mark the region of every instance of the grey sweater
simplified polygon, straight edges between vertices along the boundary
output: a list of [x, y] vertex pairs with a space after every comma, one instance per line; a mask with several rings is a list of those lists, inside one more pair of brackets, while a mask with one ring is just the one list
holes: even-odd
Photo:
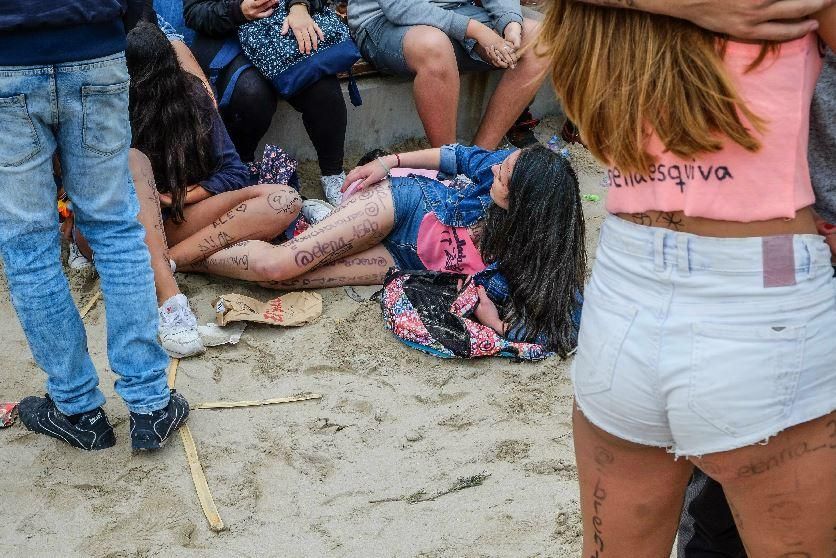
[[[349, 0], [348, 5], [349, 24], [355, 35], [371, 21], [383, 15], [392, 23], [405, 26], [416, 25], [430, 25], [443, 31], [450, 37], [459, 41], [464, 41], [469, 18], [450, 9], [471, 4], [470, 0]], [[523, 22], [519, 0], [483, 0], [482, 5], [490, 14], [496, 31], [501, 35], [509, 22]]]
[[836, 224], [836, 54], [829, 50], [823, 70], [818, 82], [811, 109], [811, 122], [809, 152], [810, 169], [813, 186], [816, 196], [816, 211], [829, 223]]

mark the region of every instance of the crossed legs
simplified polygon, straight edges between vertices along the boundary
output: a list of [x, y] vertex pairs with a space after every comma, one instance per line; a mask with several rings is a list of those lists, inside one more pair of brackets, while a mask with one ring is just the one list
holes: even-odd
[[[150, 162], [144, 154], [132, 149], [130, 155], [130, 165], [140, 205], [138, 219], [145, 229], [145, 240], [150, 253], [159, 304], [180, 292], [171, 270], [169, 259], [174, 261], [178, 269], [200, 270], [201, 264], [210, 256], [237, 242], [251, 240], [269, 241], [281, 234], [295, 219], [301, 207], [301, 199], [293, 189], [284, 185], [257, 185], [219, 194], [184, 208], [184, 221], [180, 223], [162, 219], [159, 194], [156, 187]], [[78, 239], [83, 251], [83, 239]]]
[[383, 182], [352, 196], [322, 221], [295, 238], [278, 246], [261, 241], [250, 240], [234, 244], [215, 253], [199, 263], [186, 266], [184, 270], [199, 271], [256, 282], [268, 288], [316, 288], [349, 285], [381, 284], [386, 272], [394, 263], [390, 254], [380, 243], [391, 232], [394, 222], [394, 208], [388, 182]]

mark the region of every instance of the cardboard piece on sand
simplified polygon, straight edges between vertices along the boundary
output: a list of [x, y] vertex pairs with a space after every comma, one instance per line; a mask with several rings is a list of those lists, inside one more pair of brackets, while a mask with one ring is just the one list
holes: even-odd
[[285, 326], [301, 326], [313, 321], [322, 314], [322, 298], [318, 293], [310, 292], [291, 292], [271, 300], [264, 302], [245, 296], [237, 294], [224, 294], [215, 301], [216, 321], [217, 325], [224, 326], [232, 322], [245, 321]]

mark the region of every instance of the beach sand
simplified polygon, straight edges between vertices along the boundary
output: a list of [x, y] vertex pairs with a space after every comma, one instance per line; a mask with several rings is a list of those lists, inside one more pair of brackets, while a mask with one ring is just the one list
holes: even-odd
[[[255, 408], [193, 411], [189, 422], [213, 497], [228, 530], [211, 532], [199, 506], [179, 435], [157, 454], [131, 455], [127, 411], [115, 393], [106, 353], [104, 305], [99, 301], [86, 318], [90, 352], [97, 367], [118, 441], [114, 449], [89, 454], [25, 430], [20, 424], [0, 431], [0, 499], [3, 510], [0, 540], [8, 556], [146, 556], [567, 557], [580, 555], [581, 528], [570, 422], [572, 398], [568, 362], [553, 358], [534, 364], [496, 358], [470, 361], [438, 359], [405, 347], [384, 329], [377, 302], [355, 302], [343, 288], [321, 290], [325, 311], [315, 323], [296, 329], [250, 324], [238, 345], [210, 348], [205, 355], [181, 361], [176, 386], [192, 403], [272, 398], [307, 392], [322, 393], [322, 400]], [[34, 365], [3, 281], [0, 287], [3, 356], [0, 401], [43, 393], [44, 374]], [[266, 300], [276, 293], [233, 280], [178, 273], [177, 278], [202, 323], [213, 321], [213, 300], [220, 294], [235, 292]], [[583, 148], [573, 147], [573, 161], [584, 193], [603, 195], [601, 169]], [[604, 213], [602, 201], [584, 203], [591, 261]], [[75, 275], [70, 282], [80, 307], [98, 290], [93, 278]], [[428, 499], [465, 477], [489, 474], [482, 484]], [[546, 141], [558, 123], [544, 123], [537, 133]], [[301, 167], [310, 194], [312, 163]], [[367, 299], [377, 287], [357, 287], [356, 291]]]

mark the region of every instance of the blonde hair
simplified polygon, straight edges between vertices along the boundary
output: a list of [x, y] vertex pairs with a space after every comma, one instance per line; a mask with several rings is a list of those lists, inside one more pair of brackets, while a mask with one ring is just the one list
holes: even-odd
[[[562, 100], [565, 113], [580, 129], [582, 139], [596, 157], [625, 171], [644, 173], [655, 160], [645, 147], [648, 133], [655, 132], [667, 150], [682, 158], [690, 158], [700, 153], [720, 151], [727, 137], [751, 152], [761, 147], [745, 122], [761, 132], [765, 122], [747, 108], [727, 73], [722, 60], [723, 42], [714, 34], [682, 20], [632, 10], [602, 7], [571, 0], [553, 0], [542, 27], [536, 47], [538, 55], [549, 57], [553, 84]], [[749, 69], [761, 62], [767, 52], [765, 47]]]

